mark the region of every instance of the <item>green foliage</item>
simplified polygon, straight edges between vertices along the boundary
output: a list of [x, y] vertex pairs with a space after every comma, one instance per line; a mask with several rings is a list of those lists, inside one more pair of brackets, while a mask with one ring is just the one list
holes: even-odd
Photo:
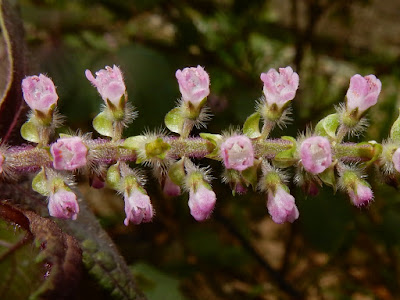
[[183, 300], [187, 299], [182, 293], [179, 288], [180, 284], [180, 280], [177, 279], [166, 273], [161, 271], [153, 266], [145, 263], [137, 263], [131, 267], [131, 269], [135, 277], [138, 282], [139, 287], [143, 290], [146, 296], [150, 300]]

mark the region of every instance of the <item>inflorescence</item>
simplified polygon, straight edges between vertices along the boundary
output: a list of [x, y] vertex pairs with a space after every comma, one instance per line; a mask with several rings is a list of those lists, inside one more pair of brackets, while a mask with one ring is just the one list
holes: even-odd
[[92, 139], [90, 134], [61, 135], [53, 144], [55, 129], [61, 125], [62, 118], [57, 110], [58, 95], [51, 79], [44, 75], [26, 77], [22, 82], [23, 97], [31, 110], [27, 121], [21, 128], [21, 136], [32, 144], [14, 147], [4, 145], [0, 149], [0, 180], [17, 180], [22, 174], [33, 173], [32, 189], [48, 199], [49, 214], [54, 217], [75, 220], [80, 212], [77, 197], [71, 188], [74, 183], [74, 173], [80, 172], [89, 175], [93, 187], [102, 188], [106, 185], [124, 196], [126, 217], [124, 223], [138, 224], [151, 221], [154, 213], [150, 199], [145, 189], [146, 177], [143, 170], [128, 166], [133, 162], [151, 167], [153, 173], [167, 196], [179, 196], [183, 191], [189, 194], [188, 203], [192, 217], [201, 222], [209, 218], [216, 204], [216, 196], [211, 186], [211, 168], [201, 168], [195, 164], [195, 160], [204, 157], [221, 162], [224, 167], [221, 180], [229, 185], [233, 194], [245, 194], [250, 187], [266, 194], [268, 212], [276, 223], [292, 222], [299, 217], [299, 211], [287, 185], [290, 179], [285, 169], [294, 168], [294, 181], [307, 193], [315, 195], [323, 184], [347, 193], [352, 203], [358, 207], [366, 205], [373, 199], [373, 192], [366, 178], [366, 168], [373, 167], [385, 178], [397, 177], [400, 171], [400, 118], [394, 123], [388, 139], [381, 144], [374, 141], [358, 143], [351, 143], [342, 141], [348, 136], [361, 134], [367, 125], [365, 115], [370, 107], [376, 104], [381, 90], [381, 82], [373, 75], [363, 76], [356, 74], [351, 79], [345, 102], [337, 107], [336, 113], [328, 115], [319, 122], [313, 131], [295, 138], [286, 136], [276, 139], [268, 138], [275, 126], [284, 127], [289, 120], [290, 104], [295, 97], [299, 84], [299, 75], [289, 67], [271, 70], [260, 75], [263, 85], [263, 95], [256, 105], [256, 112], [248, 117], [242, 129], [221, 134], [201, 133], [198, 137], [190, 136], [193, 128], [205, 128], [211, 116], [206, 104], [210, 89], [210, 79], [206, 71], [200, 66], [177, 70], [176, 75], [182, 97], [176, 107], [165, 115], [165, 125], [173, 133], [158, 132], [123, 138], [123, 129], [129, 125], [137, 115], [127, 98], [127, 92], [121, 70], [115, 65], [96, 72], [95, 76], [87, 69], [85, 75], [97, 90], [104, 101], [101, 111], [93, 120], [93, 129], [105, 138]]

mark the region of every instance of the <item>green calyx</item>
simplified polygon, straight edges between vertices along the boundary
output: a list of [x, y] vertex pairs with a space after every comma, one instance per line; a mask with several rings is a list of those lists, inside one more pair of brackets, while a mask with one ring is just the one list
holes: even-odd
[[145, 190], [142, 188], [138, 182], [136, 177], [132, 175], [128, 175], [123, 178], [123, 190], [129, 194], [131, 190], [138, 189], [143, 193], [146, 194]]
[[358, 112], [358, 107], [350, 112], [345, 111], [342, 117], [342, 124], [349, 128], [354, 128], [359, 122], [361, 117]]
[[359, 180], [359, 178], [355, 172], [351, 171], [348, 170], [348, 171], [343, 172], [342, 177], [342, 181], [345, 187], [346, 186], [347, 188], [351, 187], [354, 187], [355, 185]]
[[153, 141], [145, 144], [145, 148], [146, 158], [153, 158], [158, 157], [156, 158], [164, 159], [166, 156], [168, 151], [171, 147], [168, 143], [164, 142], [164, 141], [160, 136]]
[[194, 171], [189, 175], [188, 182], [190, 187], [193, 188], [194, 192], [196, 192], [198, 187], [202, 185], [203, 186], [210, 190], [211, 190], [211, 186], [204, 180], [204, 178], [203, 174], [199, 171]]
[[270, 190], [274, 193], [278, 186], [282, 184], [282, 181], [278, 173], [271, 171], [272, 172], [268, 172], [264, 177], [264, 182], [267, 189]]
[[275, 103], [274, 103], [270, 106], [269, 107], [266, 103], [263, 107], [261, 113], [264, 119], [273, 122], [277, 122], [281, 117], [284, 110], [284, 108], [279, 108], [277, 104]]

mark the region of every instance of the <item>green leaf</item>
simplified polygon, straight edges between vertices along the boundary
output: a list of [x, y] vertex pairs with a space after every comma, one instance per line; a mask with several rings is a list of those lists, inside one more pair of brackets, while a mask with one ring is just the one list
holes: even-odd
[[25, 48], [24, 29], [19, 13], [18, 1], [12, 1], [0, 0], [0, 51], [2, 55], [0, 62], [0, 137], [3, 143], [9, 143], [9, 138], [11, 137], [19, 139], [17, 132], [25, 119], [26, 111], [24, 108], [26, 105], [22, 96], [21, 82], [26, 74], [26, 68], [25, 66], [26, 60], [24, 52]]
[[[73, 298], [80, 279], [82, 258], [80, 249], [76, 240], [70, 236], [62, 232], [56, 223], [50, 219], [44, 218], [33, 212], [19, 209], [9, 204], [3, 204], [0, 204], [0, 219], [19, 225], [21, 229], [26, 231], [25, 237], [21, 238], [13, 245], [15, 250], [2, 252], [3, 259], [10, 257], [4, 261], [12, 262], [11, 267], [7, 272], [5, 269], [9, 264], [0, 262], [2, 269], [0, 273], [0, 278], [8, 280], [0, 280], [0, 292], [3, 299], [60, 299]], [[31, 241], [33, 237], [35, 247], [32, 249]], [[25, 292], [25, 297], [17, 297], [24, 295]]]
[[205, 157], [209, 158], [214, 159], [219, 157], [219, 149], [218, 145], [221, 141], [222, 140], [222, 136], [218, 134], [202, 133], [200, 133], [200, 137], [207, 140], [207, 141], [211, 142], [211, 143], [214, 147], [210, 154], [209, 154]]
[[260, 136], [261, 136], [260, 130], [259, 127], [259, 123], [261, 116], [259, 112], [255, 112], [247, 118], [243, 126], [243, 133], [250, 138], [256, 138]]
[[[108, 235], [102, 228], [97, 218], [89, 208], [86, 201], [78, 190], [73, 190], [77, 196], [80, 208], [77, 220], [73, 220], [54, 219], [62, 230], [59, 234], [67, 233], [77, 239], [82, 250], [82, 257], [83, 263], [88, 272], [99, 284], [102, 287], [115, 299], [132, 300], [145, 300], [144, 296], [138, 288], [130, 270], [114, 243]], [[18, 188], [23, 193], [15, 193], [16, 188], [15, 184], [3, 182], [2, 185], [2, 191], [3, 195], [15, 203], [36, 211], [42, 215], [48, 215], [48, 209], [45, 199], [36, 193], [32, 193], [30, 184], [18, 183]], [[70, 260], [64, 260], [64, 264], [69, 264]], [[70, 291], [68, 287], [61, 291]], [[48, 299], [61, 299], [56, 297]], [[71, 280], [75, 276], [71, 274]]]
[[180, 107], [176, 107], [168, 112], [165, 117], [164, 121], [167, 128], [171, 131], [180, 134], [182, 133], [183, 126], [185, 118], [183, 117], [182, 112]]
[[170, 275], [162, 272], [153, 266], [143, 263], [138, 263], [130, 267], [137, 280], [139, 285], [149, 300], [182, 300], [186, 299], [182, 293], [179, 288], [180, 284], [179, 280], [174, 278]]
[[26, 140], [31, 142], [38, 143], [40, 142], [40, 138], [38, 130], [36, 125], [31, 121], [28, 121], [22, 125], [20, 132], [21, 132], [21, 136]]
[[113, 126], [113, 122], [107, 115], [105, 111], [103, 111], [96, 116], [93, 121], [93, 126], [96, 131], [100, 134], [104, 136], [113, 137], [114, 133]]
[[336, 112], [335, 114], [331, 114], [324, 118], [318, 122], [315, 128], [315, 134], [320, 136], [324, 136], [332, 138], [336, 138], [336, 131], [338, 127], [340, 124], [339, 120], [339, 116]]

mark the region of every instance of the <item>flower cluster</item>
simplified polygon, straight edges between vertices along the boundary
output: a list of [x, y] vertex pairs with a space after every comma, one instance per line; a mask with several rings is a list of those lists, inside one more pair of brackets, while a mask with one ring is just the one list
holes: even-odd
[[85, 73], [87, 78], [98, 91], [105, 104], [93, 121], [93, 129], [104, 138], [92, 139], [87, 135], [72, 135], [60, 134], [59, 139], [54, 139], [55, 128], [60, 125], [57, 109], [58, 96], [53, 81], [44, 75], [26, 77], [22, 83], [23, 96], [31, 111], [26, 122], [21, 129], [21, 136], [33, 145], [15, 148], [4, 146], [0, 147], [0, 175], [3, 180], [12, 180], [27, 172], [37, 173], [32, 182], [32, 189], [47, 197], [49, 214], [54, 217], [75, 220], [79, 215], [79, 207], [77, 198], [73, 191], [73, 174], [77, 172], [89, 175], [93, 187], [101, 188], [105, 185], [123, 195], [125, 204], [125, 225], [150, 222], [155, 214], [150, 197], [145, 189], [146, 183], [145, 176], [140, 169], [131, 167], [131, 163], [142, 164], [151, 168], [164, 193], [171, 197], [187, 194], [190, 213], [196, 221], [204, 221], [208, 219], [217, 205], [217, 196], [211, 185], [212, 179], [209, 168], [202, 168], [196, 165], [195, 159], [204, 157], [221, 162], [223, 168], [222, 181], [229, 185], [233, 194], [245, 194], [250, 188], [264, 193], [266, 208], [275, 223], [294, 222], [300, 215], [295, 199], [290, 193], [287, 169], [294, 171], [294, 181], [306, 192], [313, 195], [317, 194], [318, 188], [324, 184], [348, 194], [351, 203], [358, 207], [368, 205], [374, 197], [372, 189], [365, 176], [367, 167], [373, 166], [386, 178], [400, 177], [400, 117], [393, 125], [388, 139], [381, 144], [374, 142], [352, 143], [342, 142], [348, 134], [360, 134], [365, 124], [364, 118], [368, 109], [377, 103], [382, 83], [373, 75], [362, 76], [358, 74], [351, 77], [345, 103], [338, 106], [337, 112], [320, 120], [313, 131], [295, 137], [269, 138], [270, 132], [277, 126], [286, 126], [291, 102], [295, 98], [299, 83], [299, 75], [290, 67], [273, 69], [261, 74], [263, 96], [256, 106], [256, 111], [248, 117], [242, 128], [219, 134], [203, 132], [198, 136], [191, 136], [193, 127], [203, 128], [210, 117], [207, 106], [207, 98], [210, 93], [210, 77], [202, 66], [179, 69], [175, 74], [182, 97], [178, 105], [167, 113], [164, 121], [171, 134], [167, 135], [164, 131], [123, 138], [123, 129], [134, 119], [135, 114], [127, 97], [126, 87], [120, 68], [115, 65], [95, 72], [95, 76], [87, 69]]

